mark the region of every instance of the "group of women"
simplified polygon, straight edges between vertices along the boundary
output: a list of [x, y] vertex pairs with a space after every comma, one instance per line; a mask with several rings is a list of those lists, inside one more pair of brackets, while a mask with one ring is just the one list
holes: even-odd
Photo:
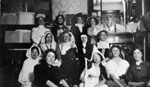
[[24, 62], [18, 78], [18, 80], [21, 84], [22, 87], [128, 87], [126, 86], [135, 87], [147, 87], [150, 83], [150, 65], [148, 62], [142, 61], [143, 54], [140, 48], [135, 48], [133, 51], [133, 57], [136, 61], [132, 64], [130, 64], [122, 56], [121, 48], [118, 46], [114, 46], [110, 47], [108, 42], [106, 41], [107, 35], [107, 31], [99, 29], [96, 25], [98, 23], [95, 17], [89, 18], [89, 26], [85, 26], [81, 15], [77, 15], [77, 23], [70, 28], [70, 29], [66, 26], [64, 24], [65, 19], [63, 15], [59, 15], [56, 17], [56, 21], [53, 29], [49, 29], [44, 26], [44, 21], [45, 15], [39, 14], [35, 17], [37, 17], [39, 25], [38, 27], [32, 29], [31, 37], [33, 44], [30, 49], [27, 50], [26, 54], [27, 58]]

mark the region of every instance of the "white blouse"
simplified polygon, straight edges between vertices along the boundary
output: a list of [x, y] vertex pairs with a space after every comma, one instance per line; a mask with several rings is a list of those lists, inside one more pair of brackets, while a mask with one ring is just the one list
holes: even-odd
[[121, 59], [119, 63], [118, 64], [113, 60], [108, 61], [105, 66], [109, 74], [113, 74], [118, 80], [120, 75], [121, 76], [126, 73], [127, 70], [129, 66], [129, 63], [125, 60]]
[[34, 43], [39, 44], [41, 39], [45, 32], [49, 31], [51, 31], [43, 26], [38, 26], [40, 27], [34, 28], [32, 30], [31, 39], [32, 39]]

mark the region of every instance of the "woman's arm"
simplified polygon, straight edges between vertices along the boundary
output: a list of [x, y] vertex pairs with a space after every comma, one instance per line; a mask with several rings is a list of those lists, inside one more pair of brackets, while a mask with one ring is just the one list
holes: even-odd
[[110, 74], [110, 76], [114, 81], [116, 83], [120, 86], [118, 87], [124, 87], [124, 85], [120, 82], [121, 81], [114, 76], [115, 75]]
[[144, 82], [128, 82], [128, 85], [131, 86], [137, 86], [144, 85], [146, 83]]
[[105, 84], [106, 80], [106, 79], [103, 80], [99, 82], [101, 83], [96, 84], [96, 86], [94, 87], [99, 87], [104, 84]]
[[50, 87], [59, 87], [51, 81], [49, 80], [47, 80], [46, 83], [47, 86]]
[[63, 87], [69, 87], [68, 83], [63, 79], [59, 82]]
[[84, 69], [81, 74], [80, 77], [80, 79], [83, 83], [85, 81], [84, 77], [85, 79], [85, 69]]

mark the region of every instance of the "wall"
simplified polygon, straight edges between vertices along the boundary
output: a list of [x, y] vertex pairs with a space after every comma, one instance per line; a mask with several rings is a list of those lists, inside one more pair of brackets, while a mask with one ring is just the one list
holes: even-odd
[[53, 20], [54, 20], [56, 16], [57, 16], [60, 11], [65, 11], [65, 14], [75, 14], [80, 12], [88, 14], [87, 13], [87, 4], [88, 0], [52, 0], [52, 10], [53, 8], [52, 13]]

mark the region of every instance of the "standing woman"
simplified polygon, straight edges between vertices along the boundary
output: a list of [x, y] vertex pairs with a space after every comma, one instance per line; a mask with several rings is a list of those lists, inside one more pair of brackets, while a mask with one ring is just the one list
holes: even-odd
[[141, 48], [137, 47], [133, 50], [133, 57], [135, 61], [135, 63], [130, 66], [127, 72], [126, 76], [128, 83], [129, 86], [134, 87], [145, 87], [150, 86], [150, 63], [142, 60], [143, 54], [143, 52]]
[[80, 37], [82, 33], [85, 34], [87, 34], [87, 27], [86, 29], [84, 23], [83, 14], [82, 13], [78, 13], [77, 15], [76, 13], [76, 23], [75, 24], [71, 26], [70, 33], [71, 31], [73, 35], [74, 35], [77, 47], [80, 48], [81, 46], [79, 45], [83, 42], [81, 42], [81, 38]]
[[55, 38], [54, 38], [57, 43], [58, 41], [58, 39], [61, 33], [63, 33], [65, 31], [69, 31], [68, 27], [67, 26], [66, 27], [64, 23], [65, 21], [65, 17], [64, 16], [59, 14], [60, 15], [56, 16], [54, 27], [52, 30], [52, 32]]
[[90, 26], [87, 30], [87, 34], [89, 35], [91, 40], [90, 43], [92, 44], [96, 44], [96, 36], [99, 31], [100, 31], [98, 27], [97, 28], [98, 21], [95, 17], [91, 17], [88, 19], [88, 23]]
[[53, 34], [50, 32], [45, 32], [45, 33], [42, 38], [40, 43], [40, 47], [42, 51], [43, 52], [44, 52], [49, 49], [57, 50], [56, 49], [56, 42], [55, 42]]
[[45, 25], [45, 16], [46, 18], [45, 14], [37, 14], [36, 17], [36, 21], [38, 25], [38, 27], [34, 27], [31, 32], [31, 38], [34, 44], [35, 43], [38, 45], [39, 44], [42, 37], [46, 31], [51, 31], [43, 25]]
[[40, 57], [41, 53], [40, 48], [39, 49], [36, 45], [32, 45], [34, 46], [30, 46], [32, 47], [28, 50], [27, 51], [26, 55], [28, 58], [24, 61], [21, 71], [19, 75], [18, 81], [21, 83], [22, 87], [33, 87], [31, 86], [34, 79], [34, 73], [33, 75], [34, 66], [38, 64], [39, 64], [39, 60], [42, 59]]
[[126, 60], [122, 59], [121, 52], [121, 48], [118, 46], [112, 46], [110, 50], [111, 52], [111, 57], [110, 55], [111, 60], [110, 60], [106, 63], [104, 64], [103, 62], [104, 67], [105, 66], [108, 73], [108, 77], [110, 78], [109, 82], [108, 80], [106, 84], [111, 87], [125, 87], [126, 85], [124, 81], [123, 82], [121, 77], [126, 74], [126, 72], [129, 66], [129, 64]]

